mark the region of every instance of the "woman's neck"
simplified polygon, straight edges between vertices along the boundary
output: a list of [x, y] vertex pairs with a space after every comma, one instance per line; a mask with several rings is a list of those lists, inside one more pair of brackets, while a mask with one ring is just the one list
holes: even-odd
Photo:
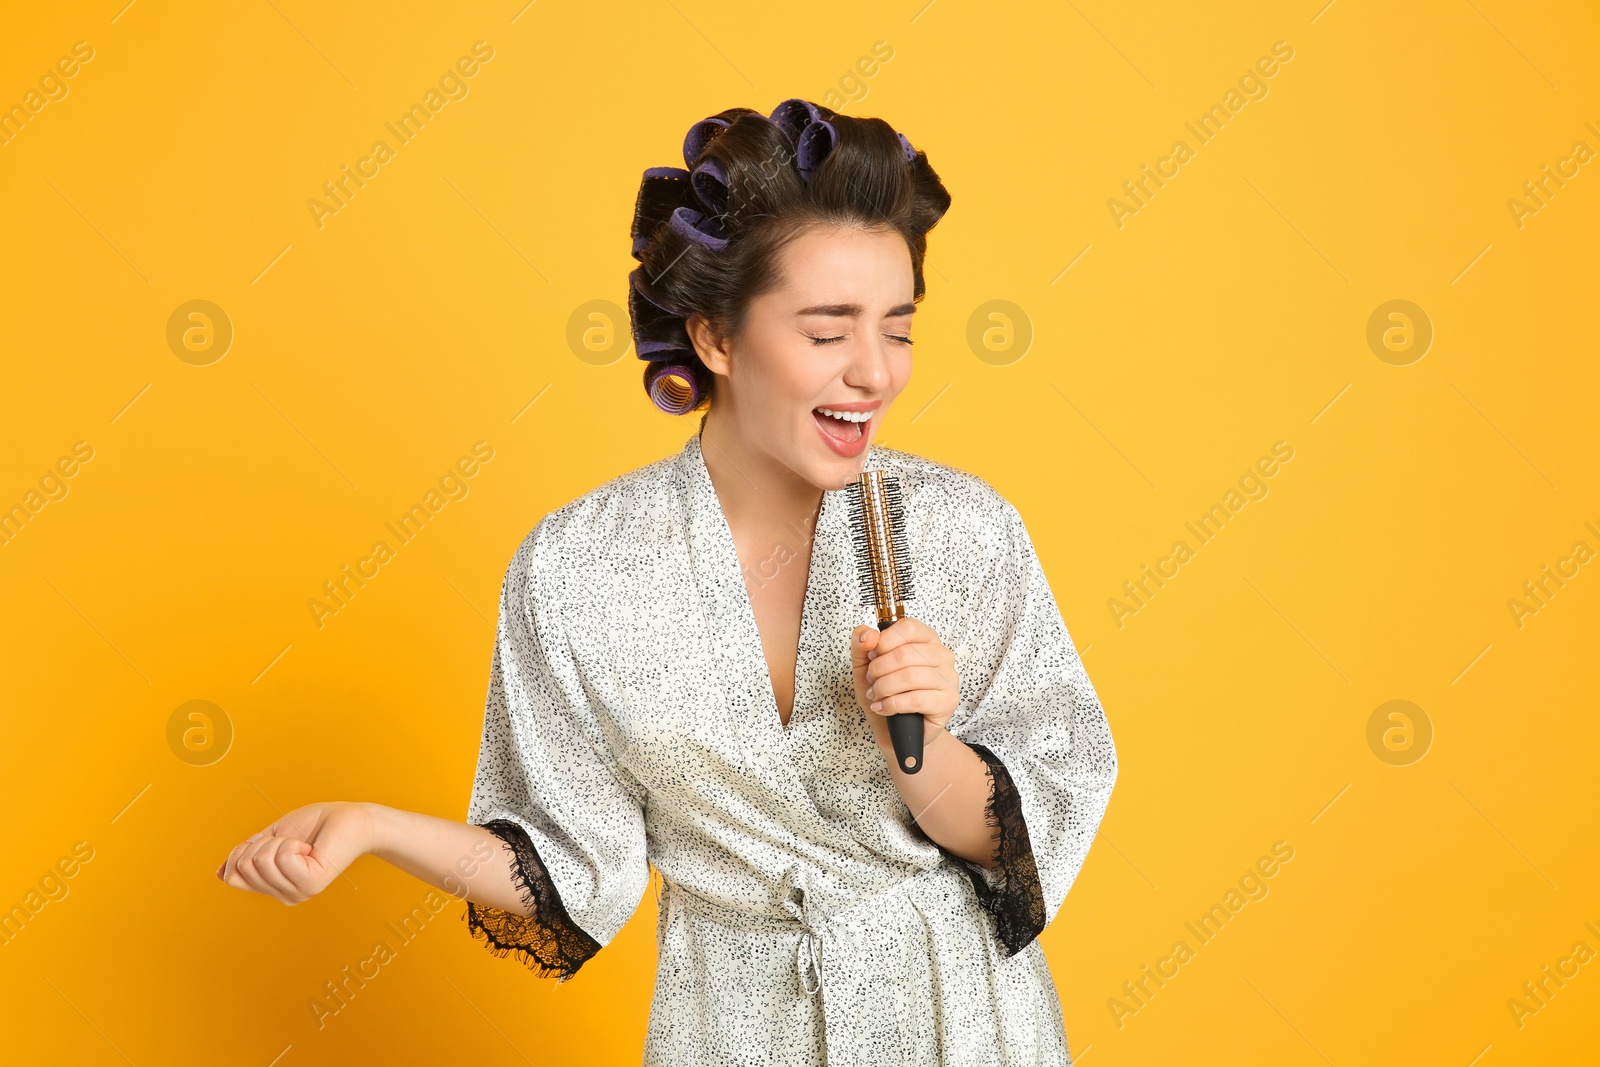
[[807, 529], [821, 507], [823, 490], [759, 450], [752, 447], [719, 418], [714, 408], [705, 415], [700, 434], [702, 456], [730, 529], [759, 531], [782, 528], [791, 523]]

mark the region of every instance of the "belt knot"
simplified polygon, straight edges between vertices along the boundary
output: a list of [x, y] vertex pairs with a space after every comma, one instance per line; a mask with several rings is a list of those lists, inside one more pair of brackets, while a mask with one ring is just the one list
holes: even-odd
[[796, 969], [802, 991], [809, 996], [824, 991], [824, 939], [845, 939], [854, 951], [860, 949], [857, 923], [871, 922], [876, 908], [886, 904], [890, 896], [912, 893], [914, 885], [935, 879], [964, 880], [950, 863], [942, 862], [838, 909], [825, 909], [812, 889], [805, 869], [798, 861], [785, 869], [779, 880], [779, 902], [785, 917], [727, 907], [675, 881], [669, 887], [682, 893], [683, 902], [713, 920], [737, 928], [765, 929], [798, 927], [800, 931], [796, 948]]
[[794, 918], [801, 928], [796, 959], [801, 988], [807, 995], [814, 995], [823, 988], [823, 976], [821, 942], [823, 928], [830, 916], [816, 902], [802, 868], [796, 863], [785, 871], [780, 883], [782, 907]]

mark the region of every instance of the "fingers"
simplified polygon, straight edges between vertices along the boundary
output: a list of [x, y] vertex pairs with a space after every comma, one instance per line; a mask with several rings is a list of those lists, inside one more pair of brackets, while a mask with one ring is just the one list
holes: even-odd
[[898, 670], [872, 682], [867, 694], [870, 710], [883, 714], [937, 710], [948, 691], [943, 680], [943, 674], [933, 667], [913, 666]]
[[908, 616], [881, 632], [863, 624], [852, 631], [852, 659], [858, 695], [867, 710], [881, 716], [920, 712], [937, 725], [946, 720], [959, 699], [954, 652], [945, 646], [931, 627]]
[[315, 854], [314, 846], [305, 841], [290, 839], [280, 849], [278, 856], [278, 869], [293, 887], [297, 903], [309, 899], [326, 887], [326, 883], [319, 874], [322, 864]]
[[905, 643], [890, 651], [877, 650], [877, 654], [871, 658], [865, 670], [865, 677], [868, 684], [897, 671], [912, 667], [930, 667], [940, 672], [944, 684], [955, 686], [954, 653], [941, 644], [931, 645], [924, 643]]
[[223, 864], [218, 871], [218, 877], [227, 884], [236, 888], [247, 888], [238, 878], [236, 867], [236, 861], [238, 857], [249, 845], [248, 841], [236, 846], [230, 851]]
[[858, 671], [862, 670], [868, 662], [870, 652], [878, 648], [881, 640], [881, 633], [874, 626], [862, 625], [855, 628], [851, 638], [852, 660], [853, 667]]
[[880, 655], [884, 654], [907, 643], [922, 642], [938, 642], [939, 638], [936, 632], [925, 623], [911, 616], [905, 616], [895, 622], [881, 633], [881, 640], [877, 648]]
[[271, 889], [262, 877], [256, 866], [255, 857], [261, 846], [261, 840], [257, 839], [237, 846], [229, 861], [229, 874], [225, 880], [236, 888], [272, 895]]
[[275, 836], [262, 842], [262, 846], [253, 858], [255, 870], [269, 887], [272, 895], [285, 904], [294, 904], [302, 901], [303, 896], [280, 868], [280, 856], [287, 860], [291, 853], [286, 850], [294, 845], [291, 839]]
[[[247, 848], [262, 838], [273, 835], [278, 824], [274, 823], [251, 835], [233, 849], [217, 871], [217, 877], [229, 884], [236, 884], [228, 881], [235, 869], [235, 862], [237, 858]], [[241, 885], [235, 885], [239, 888], [246, 888]]]
[[940, 721], [941, 710], [945, 703], [942, 691], [926, 689], [917, 689], [876, 699], [867, 709], [874, 715], [887, 716], [898, 714], [915, 713], [930, 717], [937, 725]]
[[234, 848], [225, 864], [225, 883], [235, 888], [254, 892], [271, 893], [256, 871], [254, 863], [254, 856], [259, 846], [259, 840], [244, 842]]
[[305, 855], [312, 851], [310, 844], [294, 838], [275, 836], [269, 830], [260, 832], [235, 847], [219, 871], [219, 877], [230, 887], [269, 895], [286, 904], [301, 903], [311, 895], [289, 877], [281, 865], [306, 869]]

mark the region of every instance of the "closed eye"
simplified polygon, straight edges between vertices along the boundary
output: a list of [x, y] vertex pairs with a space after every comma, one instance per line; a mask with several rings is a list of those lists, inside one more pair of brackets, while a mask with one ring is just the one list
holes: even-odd
[[[814, 345], [825, 345], [841, 341], [845, 338], [842, 335], [833, 337], [819, 337], [811, 335], [807, 335], [813, 340]], [[897, 335], [884, 335], [890, 339], [908, 345], [914, 345], [915, 342], [909, 337]]]

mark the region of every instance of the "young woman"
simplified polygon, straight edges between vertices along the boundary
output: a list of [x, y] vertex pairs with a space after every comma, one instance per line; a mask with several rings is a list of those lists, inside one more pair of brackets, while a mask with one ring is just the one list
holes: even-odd
[[[1057, 915], [1107, 807], [1118, 766], [1109, 729], [1017, 511], [978, 476], [873, 443], [912, 370], [911, 319], [924, 290], [925, 237], [951, 202], [926, 156], [880, 119], [846, 117], [799, 99], [766, 114], [735, 108], [695, 124], [684, 143], [685, 167], [646, 170], [636, 206], [629, 314], [649, 396], [669, 413], [705, 412], [681, 452], [618, 477], [545, 516], [520, 545], [505, 573], [477, 774], [465, 823], [358, 802], [303, 806], [234, 848], [218, 874], [227, 884], [298, 904], [318, 893], [361, 854], [371, 853], [465, 900], [468, 928], [492, 950], [564, 982], [616, 935], [638, 907], [652, 863], [659, 871], [657, 976], [645, 1047], [645, 1064], [1070, 1064], [1061, 1009], [1037, 935]], [[867, 468], [899, 476], [913, 583], [912, 616], [880, 632], [856, 576], [847, 487]], [[896, 763], [885, 716], [921, 714], [926, 745], [922, 769], [908, 775]]]

